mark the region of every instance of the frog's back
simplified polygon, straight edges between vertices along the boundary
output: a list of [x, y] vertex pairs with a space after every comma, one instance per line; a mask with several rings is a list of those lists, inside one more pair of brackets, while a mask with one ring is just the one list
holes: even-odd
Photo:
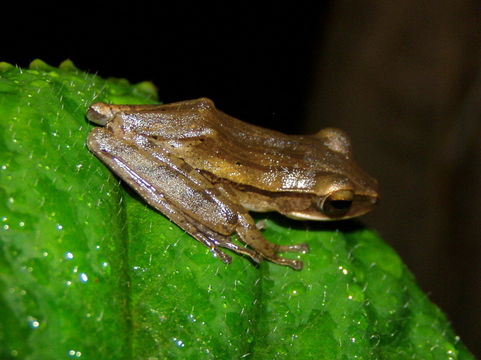
[[351, 167], [352, 162], [346, 159], [346, 155], [330, 150], [323, 140], [314, 136], [292, 136], [243, 122], [216, 109], [212, 101], [205, 98], [157, 106], [147, 106], [131, 114], [123, 113], [123, 123], [135, 123], [136, 131], [156, 142], [197, 169], [208, 172], [218, 178], [230, 181], [235, 184], [255, 187], [267, 191], [312, 191], [321, 175], [334, 174], [342, 175], [350, 171], [346, 167]]
[[212, 101], [204, 98], [181, 103], [174, 108], [183, 111], [177, 112], [178, 121], [184, 129], [171, 144], [172, 151], [194, 167], [208, 172], [221, 179], [228, 180], [236, 184], [255, 187], [267, 191], [299, 191], [312, 192], [320, 178], [328, 179], [324, 175], [343, 175], [348, 172], [352, 162], [347, 161], [346, 155], [330, 150], [322, 140], [314, 136], [294, 136], [256, 126], [239, 120], [216, 109]]

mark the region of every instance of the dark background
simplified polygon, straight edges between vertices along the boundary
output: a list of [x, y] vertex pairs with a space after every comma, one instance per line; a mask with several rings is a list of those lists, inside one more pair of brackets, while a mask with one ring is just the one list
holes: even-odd
[[381, 182], [382, 201], [378, 208], [364, 219], [396, 249], [413, 272], [424, 291], [447, 313], [456, 331], [473, 352], [481, 354], [481, 241], [480, 229], [481, 175], [481, 78], [479, 74], [481, 38], [481, 10], [476, 0], [386, 2], [381, 0], [338, 1], [241, 3], [219, 2], [172, 3], [88, 4], [76, 7], [66, 3], [61, 7], [37, 4], [10, 11], [3, 7], [0, 59], [26, 68], [33, 58], [40, 58], [53, 66], [68, 58], [81, 69], [107, 77], [123, 77], [135, 82], [150, 80], [158, 87], [160, 100], [168, 102], [206, 96], [214, 100], [219, 108], [246, 121], [290, 133], [314, 132], [323, 127], [336, 126], [345, 129], [352, 137], [358, 162]]

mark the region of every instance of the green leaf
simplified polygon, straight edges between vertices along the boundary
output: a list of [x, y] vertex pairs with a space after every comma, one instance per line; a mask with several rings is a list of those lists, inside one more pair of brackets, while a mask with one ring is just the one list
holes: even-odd
[[28, 70], [0, 63], [0, 314], [0, 359], [241, 359], [473, 359], [452, 331], [444, 315], [423, 294], [398, 256], [371, 231], [353, 226], [351, 221], [332, 225], [300, 223], [269, 214], [264, 234], [270, 241], [287, 244], [307, 242], [312, 251], [298, 256], [305, 261], [305, 269], [297, 272], [268, 262], [255, 267], [248, 259], [234, 255], [232, 265], [225, 265], [211, 256], [208, 250], [143, 202], [86, 149], [85, 140], [93, 126], [84, 119], [87, 106], [96, 101], [119, 103], [155, 103], [155, 88], [149, 82], [131, 86], [126, 80], [104, 79], [80, 72], [69, 60], [56, 69], [36, 59]]

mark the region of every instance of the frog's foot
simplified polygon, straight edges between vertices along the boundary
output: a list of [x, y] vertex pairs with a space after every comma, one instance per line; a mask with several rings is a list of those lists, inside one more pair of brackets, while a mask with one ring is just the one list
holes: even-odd
[[292, 252], [307, 253], [309, 250], [308, 244], [302, 244], [304, 243], [292, 245], [281, 245], [269, 243], [270, 246], [268, 247], [267, 254], [263, 254], [265, 258], [270, 261], [277, 264], [288, 266], [296, 270], [301, 270], [303, 267], [303, 262], [299, 260], [290, 259], [277, 255], [277, 253], [282, 252]]
[[211, 249], [215, 256], [220, 258], [223, 262], [227, 264], [231, 262], [231, 257], [227, 255], [217, 247], [225, 248], [249, 257], [257, 263], [267, 260], [281, 265], [288, 266], [296, 270], [301, 270], [303, 267], [303, 262], [298, 260], [290, 259], [277, 255], [277, 252], [292, 251], [305, 253], [309, 250], [306, 244], [288, 245], [274, 245], [269, 252], [269, 254], [262, 254], [255, 250], [250, 248], [243, 247], [229, 241], [225, 241], [221, 242], [216, 242], [216, 247], [212, 248]]
[[[255, 250], [236, 245], [235, 243], [229, 242], [221, 242], [223, 243], [218, 243], [218, 246], [231, 250], [239, 254], [245, 255], [249, 257], [254, 261], [258, 263], [260, 263], [264, 259], [262, 255], [255, 251]], [[218, 251], [222, 252], [223, 251], [217, 250]]]
[[[288, 266], [296, 270], [299, 270], [303, 268], [303, 261], [281, 257], [278, 253], [287, 251], [304, 253], [308, 251], [308, 248], [306, 244], [287, 245], [277, 245], [266, 240], [261, 234], [254, 224], [248, 226], [237, 227], [237, 233], [241, 240], [243, 242], [253, 250], [256, 256], [261, 259], [255, 261], [267, 260], [280, 265]], [[219, 244], [220, 246], [224, 245]], [[253, 256], [249, 254], [249, 256]]]

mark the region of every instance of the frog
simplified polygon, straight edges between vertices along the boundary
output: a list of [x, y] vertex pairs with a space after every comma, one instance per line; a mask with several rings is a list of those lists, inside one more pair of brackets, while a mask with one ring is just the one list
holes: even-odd
[[[353, 159], [350, 139], [344, 131], [334, 128], [325, 128], [312, 135], [289, 135], [242, 121], [219, 110], [209, 98], [201, 98], [165, 104], [145, 105], [117, 105], [98, 102], [91, 105], [87, 112], [87, 119], [100, 126], [93, 129], [88, 136], [87, 148], [146, 202], [208, 248], [213, 255], [228, 264], [233, 259], [223, 249], [245, 256], [257, 264], [265, 260], [297, 270], [303, 269], [303, 261], [298, 259], [310, 249], [303, 243], [286, 245], [274, 244], [263, 236], [261, 227], [256, 224], [249, 212], [276, 212], [293, 219], [326, 221], [347, 219], [362, 215], [373, 209], [379, 198], [377, 181], [358, 166]], [[301, 253], [294, 259], [282, 256], [285, 251]]]

